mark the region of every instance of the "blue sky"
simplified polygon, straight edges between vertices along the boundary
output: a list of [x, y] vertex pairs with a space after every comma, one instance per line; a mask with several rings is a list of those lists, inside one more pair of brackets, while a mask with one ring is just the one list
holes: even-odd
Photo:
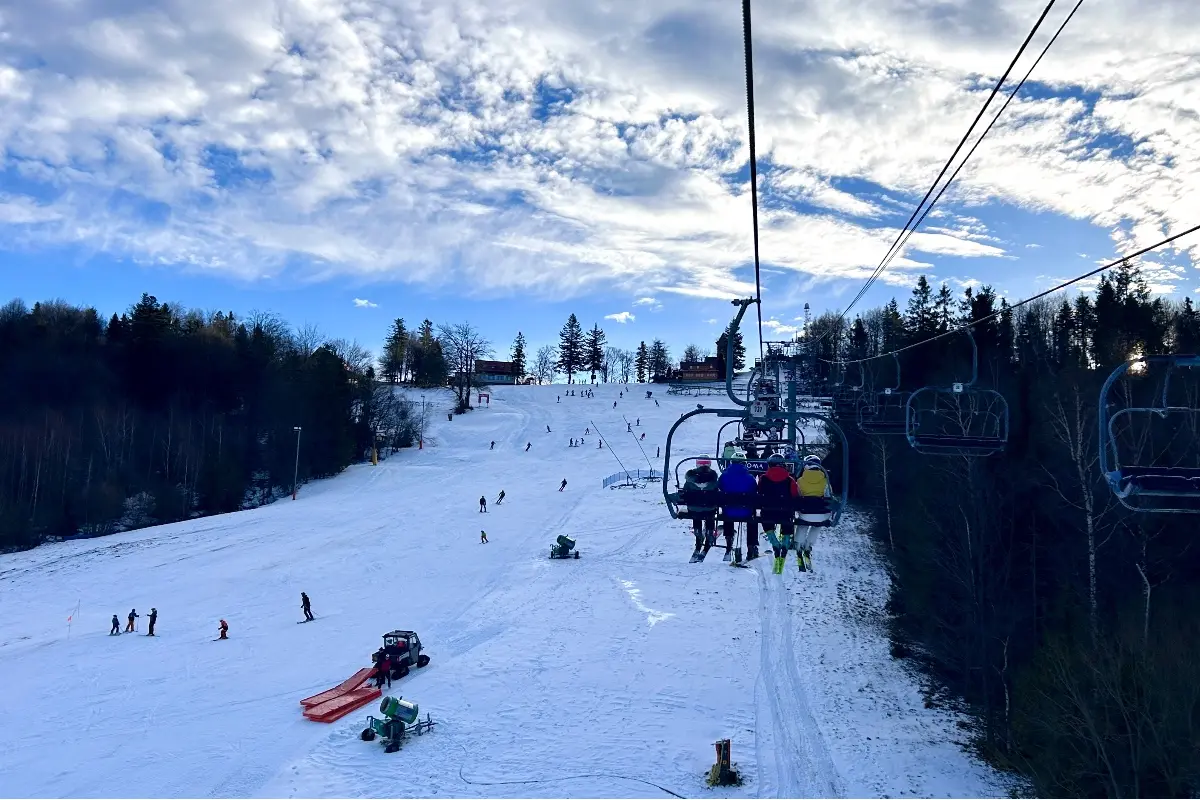
[[[377, 348], [392, 319], [475, 322], [504, 354], [519, 328], [534, 346], [552, 341], [569, 312], [603, 327], [618, 347], [663, 337], [678, 354], [688, 342], [708, 346], [733, 312], [728, 299], [752, 291], [746, 124], [739, 3], [717, 0], [564, 4], [541, 0], [362, 0], [108, 3], [47, 0], [52, 13], [21, 3], [0, 9], [0, 298], [61, 299], [119, 313], [145, 292], [203, 310], [275, 310], [291, 322]], [[790, 335], [807, 301], [816, 312], [842, 308], [874, 267], [970, 121], [1043, 4], [1040, 0], [761, 0], [754, 7], [764, 306], [770, 337]], [[917, 273], [961, 287], [986, 282], [1015, 299], [1151, 242], [1200, 219], [1200, 71], [1200, 8], [1183, 0], [1162, 1], [1150, 13], [1131, 0], [1084, 6], [918, 235], [858, 307], [906, 298]], [[1154, 289], [1172, 296], [1197, 293], [1194, 241], [1145, 263]], [[1064, 2], [1032, 44], [1037, 51], [1071, 6]]]

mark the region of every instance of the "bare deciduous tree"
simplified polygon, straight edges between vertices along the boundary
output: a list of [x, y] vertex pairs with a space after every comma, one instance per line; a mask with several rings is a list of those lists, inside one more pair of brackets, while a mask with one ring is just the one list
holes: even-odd
[[552, 383], [556, 373], [557, 353], [556, 348], [550, 345], [546, 345], [538, 349], [535, 358], [533, 372], [540, 383]]
[[470, 392], [477, 384], [475, 369], [475, 361], [493, 353], [492, 344], [469, 322], [438, 325], [438, 338], [441, 343], [446, 360], [451, 370], [451, 380], [457, 397], [459, 410], [464, 410], [470, 407]]

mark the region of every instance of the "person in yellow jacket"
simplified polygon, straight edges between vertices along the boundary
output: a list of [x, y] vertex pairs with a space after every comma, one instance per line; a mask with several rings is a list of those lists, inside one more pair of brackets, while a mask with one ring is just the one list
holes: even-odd
[[801, 525], [807, 524], [796, 540], [797, 559], [801, 570], [811, 570], [811, 551], [819, 534], [820, 526], [826, 525], [832, 518], [831, 490], [827, 474], [816, 455], [805, 456], [803, 472], [797, 482], [801, 499], [799, 518]]

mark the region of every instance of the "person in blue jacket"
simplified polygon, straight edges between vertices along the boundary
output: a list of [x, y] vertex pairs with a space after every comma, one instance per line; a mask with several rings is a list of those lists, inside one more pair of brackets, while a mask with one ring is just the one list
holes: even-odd
[[[723, 532], [726, 542], [726, 549], [731, 551], [734, 532], [735, 521], [745, 521], [747, 537], [747, 560], [757, 559], [759, 555], [758, 524], [754, 519], [754, 509], [748, 506], [728, 506], [723, 509], [725, 518], [723, 522]], [[717, 486], [721, 492], [731, 494], [745, 494], [752, 497], [757, 493], [757, 482], [742, 461], [730, 461], [720, 476]]]

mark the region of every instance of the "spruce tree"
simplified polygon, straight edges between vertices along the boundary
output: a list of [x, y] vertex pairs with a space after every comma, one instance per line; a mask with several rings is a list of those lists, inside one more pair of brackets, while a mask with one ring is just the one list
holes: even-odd
[[514, 366], [515, 377], [518, 383], [525, 377], [527, 364], [526, 349], [526, 340], [522, 332], [519, 331], [512, 347], [511, 355], [511, 359]]
[[591, 380], [595, 381], [597, 372], [603, 369], [604, 350], [606, 342], [606, 337], [603, 330], [595, 323], [593, 327], [587, 334], [584, 346], [587, 366], [591, 373]]
[[641, 341], [636, 353], [635, 362], [636, 382], [643, 383], [647, 382], [649, 367], [649, 355], [646, 343]]
[[[733, 326], [730, 322], [716, 342], [717, 350], [716, 356], [719, 361], [719, 370], [724, 377], [727, 364], [726, 360], [727, 354], [729, 329]], [[745, 347], [741, 330], [739, 329], [734, 338], [734, 370], [738, 371], [745, 367]]]
[[573, 383], [573, 374], [583, 367], [585, 359], [584, 336], [576, 315], [572, 313], [560, 332], [559, 358], [556, 366], [568, 376], [568, 383]]
[[649, 351], [649, 369], [651, 381], [656, 377], [668, 376], [670, 370], [670, 356], [669, 351], [664, 342], [656, 338], [652, 344]]
[[393, 323], [385, 342], [383, 353], [379, 360], [379, 374], [388, 384], [394, 384], [398, 381], [402, 381], [407, 352], [409, 337], [403, 318], [398, 318]]

